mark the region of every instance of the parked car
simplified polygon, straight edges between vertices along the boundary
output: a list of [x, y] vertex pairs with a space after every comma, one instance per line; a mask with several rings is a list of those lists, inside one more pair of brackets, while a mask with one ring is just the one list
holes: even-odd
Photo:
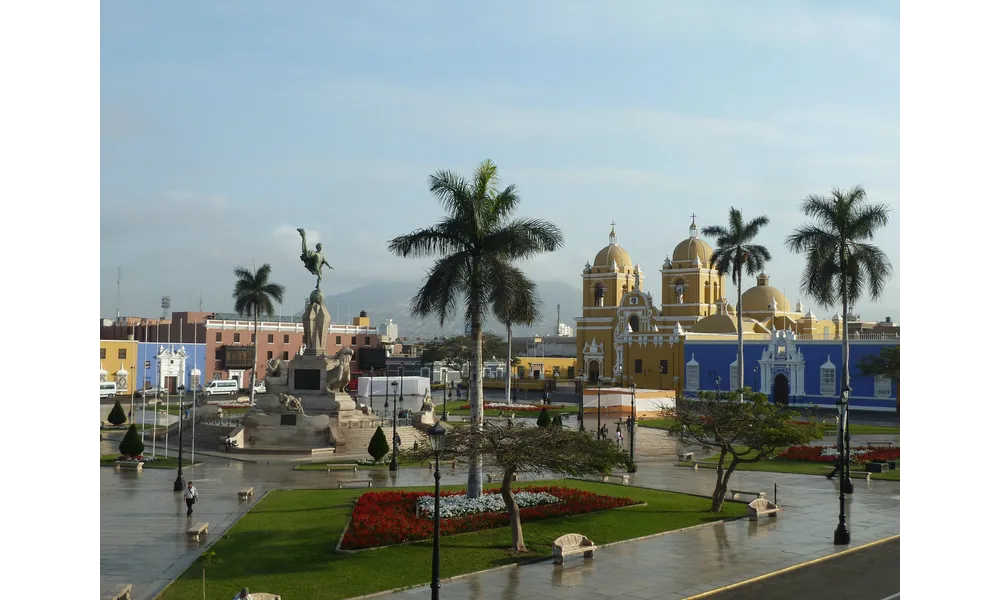
[[133, 398], [137, 399], [146, 398], [164, 398], [167, 394], [167, 390], [155, 387], [137, 390], [133, 393]]

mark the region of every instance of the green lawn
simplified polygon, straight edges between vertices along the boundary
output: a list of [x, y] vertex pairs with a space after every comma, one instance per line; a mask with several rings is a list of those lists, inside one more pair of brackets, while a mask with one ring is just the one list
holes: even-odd
[[[336, 545], [349, 520], [353, 500], [366, 490], [279, 490], [270, 492], [221, 539], [211, 547], [221, 562], [207, 566], [207, 598], [227, 598], [246, 585], [252, 591], [270, 592], [298, 600], [347, 598], [385, 590], [430, 583], [432, 540], [352, 553], [335, 552]], [[522, 525], [529, 554], [513, 555], [509, 552], [511, 530], [504, 528], [445, 537], [441, 541], [441, 578], [445, 578], [551, 554], [551, 541], [570, 531], [585, 534], [599, 545], [747, 514], [745, 502], [726, 502], [721, 513], [709, 513], [710, 499], [661, 491], [589, 482], [562, 480], [534, 484], [558, 484], [615, 496], [627, 495], [648, 505], [528, 523]], [[202, 564], [195, 563], [161, 594], [160, 600], [201, 600]], [[442, 489], [463, 489], [459, 486], [446, 486]]]
[[[851, 435], [900, 434], [900, 427], [872, 425], [856, 424], [850, 424], [849, 429]], [[647, 419], [636, 421], [640, 427], [647, 427], [667, 430], [677, 422], [673, 419]], [[837, 435], [837, 427], [835, 423], [824, 423], [824, 433], [827, 435]]]
[[[551, 417], [557, 413], [561, 413], [571, 415], [575, 415], [577, 411], [576, 407], [570, 406], [565, 407], [559, 406], [546, 407]], [[448, 412], [450, 416], [469, 416], [471, 411], [468, 409], [459, 409], [456, 407], [466, 405], [468, 402], [454, 403], [454, 409], [450, 404]], [[537, 418], [541, 411], [527, 411], [515, 410], [515, 416], [529, 418], [533, 417]], [[484, 409], [484, 416], [498, 417], [501, 411], [498, 409]], [[435, 408], [436, 414], [443, 414], [443, 405], [437, 405]], [[509, 416], [510, 408], [503, 411], [505, 416]]]
[[[176, 457], [166, 459], [159, 457], [157, 461], [150, 462], [143, 465], [143, 469], [177, 469], [177, 463]], [[119, 454], [101, 454], [101, 466], [113, 466]], [[182, 458], [182, 465], [186, 467], [199, 464], [201, 463], [192, 463], [186, 458]]]
[[[304, 471], [327, 471], [327, 464], [332, 465], [331, 470], [352, 470], [355, 466], [359, 470], [383, 470], [388, 469], [388, 464], [376, 465], [357, 465], [355, 461], [326, 461], [322, 462], [297, 464], [293, 470]], [[428, 460], [420, 463], [398, 459], [398, 466], [401, 468], [425, 467], [429, 464]]]
[[641, 427], [646, 427], [666, 430], [673, 426], [677, 421], [674, 419], [637, 419], [637, 424]]
[[[831, 463], [774, 459], [772, 460], [764, 460], [754, 463], [742, 463], [737, 467], [737, 471], [755, 471], [815, 475], [828, 475], [835, 466]], [[901, 463], [897, 460], [897, 469], [881, 473], [872, 473], [871, 478], [880, 480], [899, 481]], [[704, 469], [709, 464], [713, 470], [718, 462], [719, 455], [716, 454], [706, 459], [698, 461], [699, 468]], [[851, 471], [864, 471], [863, 465], [853, 465]], [[730, 464], [731, 460], [726, 460], [726, 467]]]

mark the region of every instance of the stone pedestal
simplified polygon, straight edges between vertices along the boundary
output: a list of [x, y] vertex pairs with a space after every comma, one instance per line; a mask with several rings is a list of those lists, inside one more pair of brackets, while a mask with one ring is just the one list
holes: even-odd
[[306, 347], [303, 355], [315, 356], [324, 355], [326, 346], [325, 342], [331, 320], [330, 314], [325, 305], [324, 297], [321, 291], [317, 289], [310, 294], [309, 303], [303, 315], [304, 339]]

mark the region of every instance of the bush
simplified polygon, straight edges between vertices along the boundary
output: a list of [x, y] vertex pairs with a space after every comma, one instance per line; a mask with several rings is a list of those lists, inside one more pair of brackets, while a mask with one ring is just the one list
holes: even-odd
[[388, 442], [381, 426], [379, 426], [373, 435], [368, 446], [368, 453], [377, 462], [387, 455], [390, 449]]
[[562, 415], [557, 413], [555, 417], [552, 422], [552, 427], [559, 427], [559, 428], [563, 427], [562, 416]]
[[123, 424], [127, 421], [127, 417], [121, 404], [117, 399], [107, 418], [108, 422], [117, 427]]
[[119, 445], [119, 450], [123, 455], [131, 457], [138, 457], [144, 452], [144, 445], [134, 423], [128, 429]]
[[537, 423], [538, 427], [549, 427], [552, 423], [551, 417], [549, 415], [547, 410], [543, 408], [540, 413], [536, 423]]

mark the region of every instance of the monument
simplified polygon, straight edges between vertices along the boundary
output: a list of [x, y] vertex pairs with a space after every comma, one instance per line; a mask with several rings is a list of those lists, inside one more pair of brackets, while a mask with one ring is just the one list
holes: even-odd
[[344, 445], [341, 426], [357, 426], [369, 418], [361, 414], [347, 390], [351, 374], [352, 348], [342, 348], [330, 357], [325, 351], [331, 321], [321, 288], [323, 266], [332, 269], [322, 252], [322, 244], [317, 243], [315, 251], [307, 249], [305, 229], [297, 230], [302, 238], [302, 253], [300, 257], [308, 271], [316, 276], [316, 288], [309, 294], [308, 303], [302, 317], [305, 350], [288, 360], [270, 359], [267, 364], [265, 380], [267, 392], [256, 396], [257, 403], [244, 419], [244, 447], [263, 449], [318, 449]]

